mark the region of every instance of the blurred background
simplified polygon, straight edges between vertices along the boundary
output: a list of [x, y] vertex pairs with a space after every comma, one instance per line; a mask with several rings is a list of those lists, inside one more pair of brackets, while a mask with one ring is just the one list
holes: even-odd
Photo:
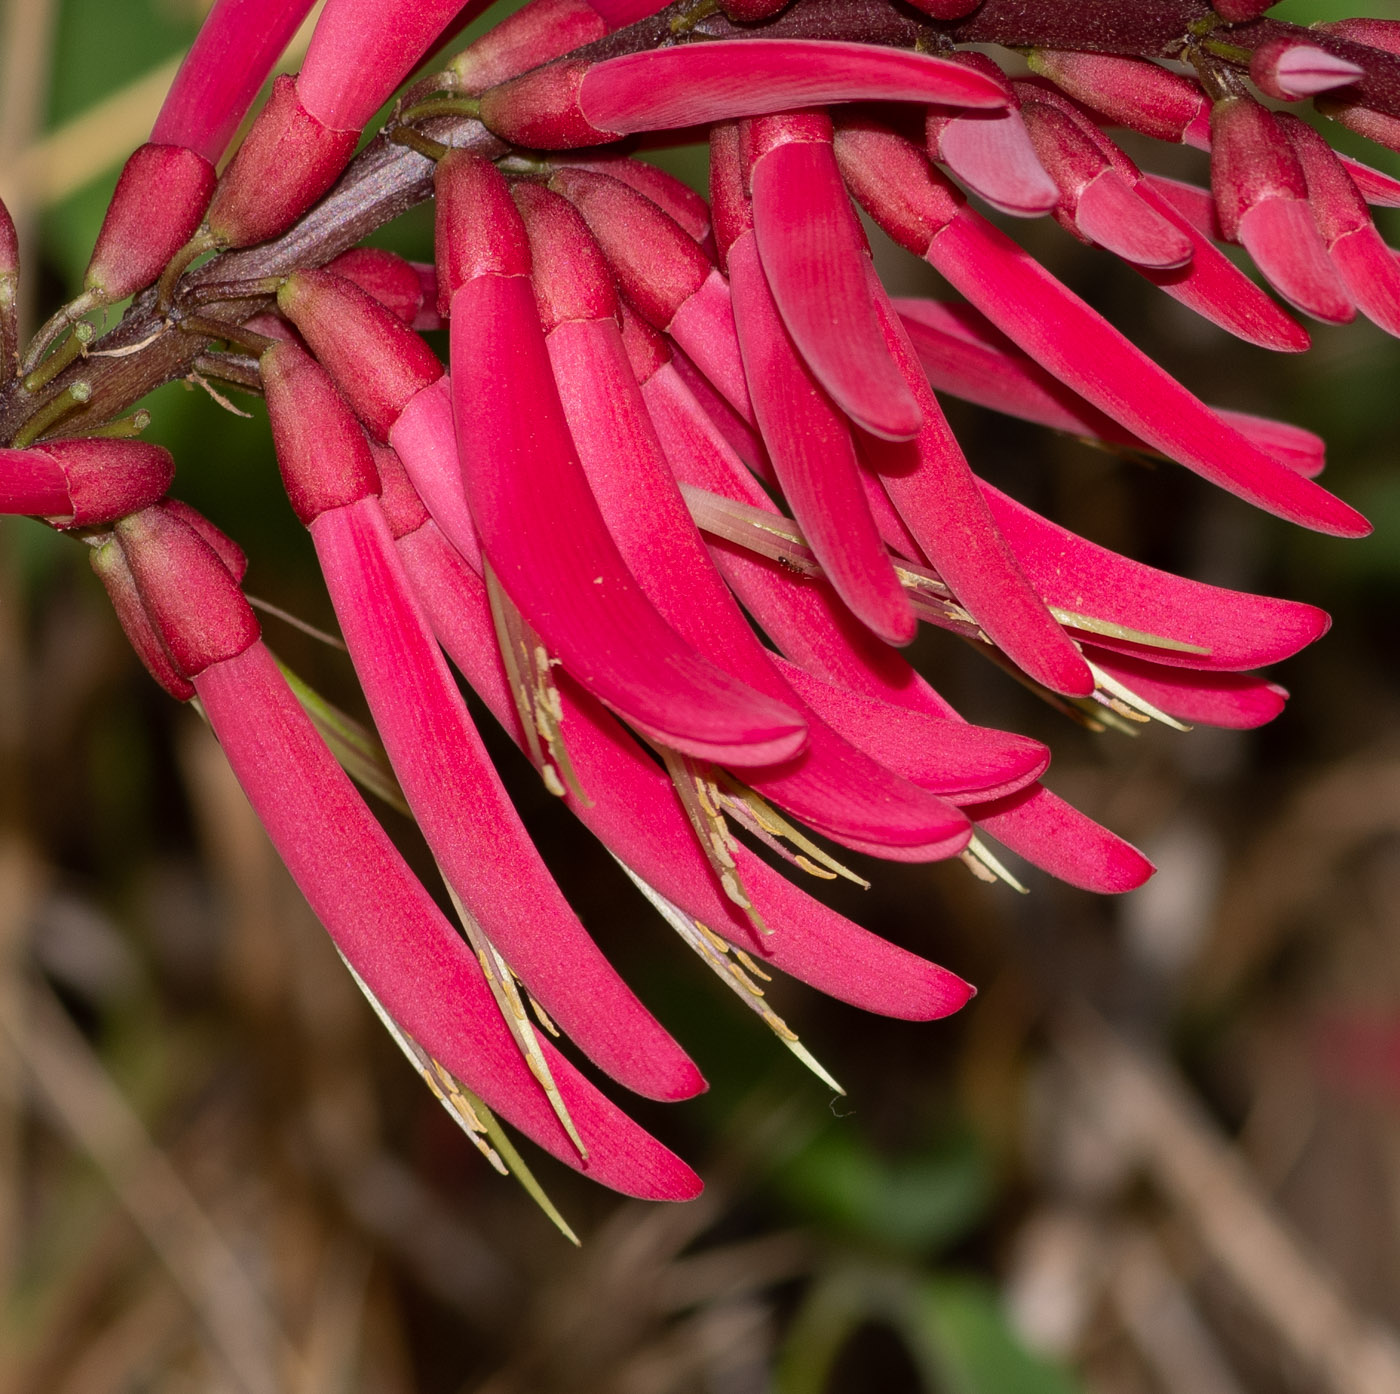
[[[972, 720], [1036, 735], [1055, 749], [1049, 785], [1144, 849], [1161, 872], [1136, 894], [1099, 900], [1024, 869], [1029, 896], [974, 881], [961, 866], [859, 865], [874, 886], [836, 897], [845, 913], [976, 982], [980, 995], [953, 1020], [918, 1025], [869, 1017], [786, 981], [768, 988], [771, 1004], [848, 1091], [834, 1096], [708, 976], [486, 721], [482, 727], [526, 819], [583, 920], [712, 1081], [708, 1096], [636, 1115], [703, 1172], [707, 1194], [687, 1207], [642, 1206], [601, 1191], [529, 1148], [528, 1162], [584, 1243], [572, 1249], [515, 1183], [491, 1172], [377, 1024], [263, 837], [206, 729], [154, 687], [126, 648], [81, 548], [26, 520], [0, 520], [0, 1394], [458, 1394], [1072, 1394], [1352, 1394], [1400, 1390], [1400, 526], [1400, 347], [1367, 324], [1315, 329], [1312, 352], [1287, 359], [1237, 344], [1047, 222], [1015, 229], [1022, 242], [1209, 401], [1299, 421], [1328, 438], [1330, 485], [1377, 523], [1360, 544], [1302, 535], [1169, 466], [1154, 469], [952, 403], [948, 411], [975, 468], [1058, 521], [1122, 552], [1206, 581], [1310, 600], [1333, 613], [1334, 631], [1275, 675], [1294, 695], [1283, 717], [1264, 731], [1086, 735], [942, 634], [919, 641], [921, 667]], [[120, 163], [141, 139], [205, 7], [199, 0], [7, 0], [0, 57], [0, 191], [22, 230], [30, 326], [75, 292]], [[156, 393], [150, 435], [177, 453], [177, 494], [205, 511], [250, 552], [249, 591], [317, 626], [334, 627], [308, 541], [280, 493], [260, 402], [237, 398], [244, 420], [190, 382]], [[344, 655], [269, 617], [266, 635], [281, 657], [345, 710], [364, 712]], [[1400, 4], [1289, 0], [1282, 18], [1400, 13]], [[939, 294], [926, 267], [881, 248], [892, 290]], [[376, 240], [426, 257], [431, 220], [420, 210]], [[1177, 149], [1133, 150], [1158, 171], [1203, 179], [1202, 157]], [[383, 811], [415, 867], [432, 869], [411, 825]], [[702, 151], [656, 157], [704, 186]]]

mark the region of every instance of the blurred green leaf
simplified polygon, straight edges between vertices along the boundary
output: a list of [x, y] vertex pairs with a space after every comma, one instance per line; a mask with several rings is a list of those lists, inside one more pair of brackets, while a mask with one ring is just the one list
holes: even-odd
[[824, 1394], [843, 1349], [862, 1325], [881, 1324], [898, 1334], [920, 1374], [923, 1388], [934, 1394], [1079, 1394], [1080, 1386], [1067, 1371], [1028, 1352], [1003, 1316], [994, 1287], [982, 1281], [958, 1276], [928, 1277], [915, 1272], [853, 1264], [836, 1268], [814, 1287], [794, 1318], [775, 1371], [774, 1394]]
[[1080, 1386], [1066, 1371], [1030, 1353], [1011, 1329], [1002, 1312], [995, 1290], [983, 1281], [959, 1277], [938, 1277], [924, 1282], [910, 1295], [899, 1329], [925, 1373], [930, 1388], [945, 1390], [950, 1394], [1075, 1394]]
[[920, 1255], [947, 1245], [972, 1229], [987, 1212], [992, 1190], [988, 1164], [974, 1138], [961, 1134], [926, 1152], [894, 1160], [880, 1157], [862, 1136], [850, 1129], [828, 1129], [775, 1175], [774, 1183], [786, 1201], [800, 1213], [881, 1248]]

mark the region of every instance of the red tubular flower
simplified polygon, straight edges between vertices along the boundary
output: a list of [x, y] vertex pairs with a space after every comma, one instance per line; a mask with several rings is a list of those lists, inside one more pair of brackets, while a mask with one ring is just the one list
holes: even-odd
[[303, 68], [295, 79], [279, 79], [273, 95], [220, 180], [209, 208], [208, 228], [219, 245], [242, 246], [269, 238], [284, 230], [334, 182], [351, 156], [363, 126], [454, 19], [464, 20], [486, 7], [485, 0], [359, 0], [329, 0], [318, 21]]
[[979, 108], [1000, 108], [1010, 100], [1004, 84], [965, 66], [928, 55], [833, 41], [783, 40], [732, 40], [658, 50], [595, 62], [583, 60], [550, 65], [487, 92], [481, 102], [481, 118], [491, 131], [513, 143], [547, 149], [606, 143], [641, 130], [675, 129], [819, 104], [881, 100], [940, 103]]
[[[894, 302], [932, 387], [991, 409], [1076, 435], [1143, 451], [1151, 448], [1044, 370], [980, 314], [965, 304], [899, 297]], [[1264, 449], [1310, 477], [1322, 472], [1324, 443], [1317, 435], [1292, 425], [1213, 407], [1214, 412]]]
[[1066, 383], [1155, 448], [1263, 508], [1316, 529], [1345, 536], [1364, 536], [1370, 525], [1347, 505], [1266, 455], [1213, 414], [1009, 240], [966, 207], [953, 189], [942, 182], [918, 149], [893, 132], [870, 123], [844, 125], [838, 130], [837, 151], [848, 182], [866, 209], [897, 241], [924, 256], [1019, 346]]
[[530, 238], [536, 286], [550, 357], [571, 432], [592, 491], [627, 564], [663, 617], [700, 653], [775, 700], [801, 711], [808, 729], [808, 748], [781, 767], [745, 771], [745, 780], [755, 791], [837, 841], [889, 847], [900, 859], [932, 859], [959, 851], [969, 833], [964, 819], [951, 808], [908, 787], [856, 753], [803, 710], [800, 700], [774, 669], [709, 560], [676, 485], [634, 379], [617, 325], [615, 294], [601, 258], [577, 213], [558, 195], [527, 185], [517, 190]]
[[1266, 42], [1254, 51], [1250, 64], [1250, 77], [1263, 93], [1280, 100], [1297, 100], [1347, 85], [1364, 76], [1364, 69], [1341, 56], [1305, 42], [1280, 37]]
[[720, 246], [734, 289], [736, 323], [745, 372], [758, 423], [779, 481], [828, 578], [855, 614], [886, 642], [905, 645], [913, 638], [916, 617], [883, 547], [861, 485], [850, 425], [821, 387], [786, 328], [761, 261], [748, 200], [743, 191], [739, 129], [719, 126], [712, 136], [712, 184]]
[[758, 118], [742, 126], [746, 185], [751, 192], [754, 238], [765, 276], [788, 331], [804, 362], [838, 407], [862, 429], [890, 440], [910, 440], [921, 427], [921, 409], [887, 349], [871, 300], [867, 280], [868, 248], [836, 166], [831, 119], [820, 112]]
[[[929, 107], [925, 128], [929, 157], [945, 164], [974, 192], [995, 207], [1014, 216], [1036, 216], [1053, 208], [1059, 198], [1056, 186], [1032, 146], [1014, 89], [1009, 104], [1001, 110], [983, 111]], [[994, 62], [983, 54], [960, 54], [957, 60], [985, 71], [996, 68]]]
[[[572, 763], [581, 788], [597, 792], [586, 800], [565, 791], [567, 805], [629, 869], [688, 914], [766, 962], [835, 997], [869, 1010], [910, 1019], [931, 1019], [959, 1009], [972, 993], [958, 977], [870, 934], [800, 891], [736, 842], [732, 848], [735, 884], [742, 883], [762, 907], [768, 934], [760, 936], [736, 899], [723, 887], [693, 835], [671, 782], [616, 720], [564, 674], [558, 690]], [[523, 749], [529, 742], [499, 660], [486, 591], [479, 572], [448, 545], [420, 503], [385, 479], [385, 500], [402, 558], [437, 634], [464, 676]]]
[[[0, 507], [81, 535], [135, 650], [168, 693], [201, 704], [272, 839], [362, 985], [403, 1042], [571, 1165], [631, 1195], [692, 1196], [694, 1173], [609, 1105], [529, 1024], [528, 1005], [558, 1022], [594, 1064], [642, 1095], [677, 1100], [705, 1087], [699, 1070], [612, 970], [551, 878], [490, 764], [447, 657], [539, 772], [690, 947], [828, 1083], [753, 981], [777, 967], [848, 1003], [902, 1018], [932, 1020], [964, 1005], [973, 989], [954, 973], [863, 930], [779, 875], [742, 837], [803, 870], [861, 881], [824, 843], [896, 862], [960, 857], [980, 875], [1014, 881], [993, 844], [1078, 887], [1119, 894], [1152, 874], [1143, 854], [1044, 787], [1050, 752], [1035, 740], [970, 724], [901, 655], [921, 620], [950, 631], [1090, 727], [1146, 717], [1248, 730], [1278, 715], [1287, 692], [1259, 671], [1322, 637], [1329, 618], [1312, 606], [1174, 577], [1078, 537], [986, 483], [949, 429], [942, 393], [1125, 451], [1166, 457], [1277, 516], [1338, 536], [1363, 536], [1366, 520], [1317, 484], [1324, 443], [1299, 427], [1204, 405], [967, 202], [1054, 220], [1227, 332], [1272, 351], [1302, 351], [1308, 335], [1218, 244], [1236, 240], [1291, 306], [1331, 322], [1362, 312], [1400, 335], [1400, 264], [1366, 205], [1400, 206], [1400, 181], [1331, 150], [1319, 130], [1255, 100], [1309, 98], [1350, 126], [1400, 144], [1396, 27], [1365, 20], [1309, 31], [1255, 18], [1258, 0], [1223, 0], [1183, 33], [1145, 31], [1148, 8], [915, 0], [915, 9], [730, 0], [661, 12], [654, 0], [532, 0], [414, 88], [328, 201], [369, 119], [432, 48], [485, 7], [477, 0], [327, 0], [300, 75], [280, 78], [216, 188], [212, 168], [310, 0], [218, 0], [145, 145], [125, 169], [79, 298], [51, 319], [0, 396], [12, 433], [0, 456]], [[461, 934], [443, 917], [342, 772], [326, 711], [282, 676], [239, 589], [246, 559], [235, 543], [166, 493], [173, 462], [137, 441], [125, 384], [216, 368], [245, 386], [256, 355], [288, 495], [307, 529], [391, 770], [376, 775], [419, 824], [460, 914]], [[890, 298], [878, 277], [856, 206], [961, 293], [957, 304]], [[1210, 153], [1210, 189], [1144, 172], [1103, 128], [1111, 124]], [[434, 161], [435, 266], [354, 243], [424, 195]], [[710, 142], [709, 200], [616, 143], [669, 131]], [[101, 302], [138, 293], [115, 346], [92, 352], [86, 323], [46, 358], [61, 329]], [[0, 355], [17, 364], [15, 230], [0, 218]], [[989, 48], [998, 41], [1029, 52], [1033, 77], [1009, 80]], [[450, 372], [419, 332], [447, 327]]]
[[1054, 107], [1033, 100], [1024, 110], [1033, 149], [1058, 186], [1061, 195], [1056, 217], [1081, 239], [1101, 246], [1136, 266], [1160, 270], [1177, 269], [1192, 259], [1193, 242], [1173, 221], [1137, 195], [1136, 179], [1127, 176], [1072, 119]]
[[557, 170], [549, 184], [578, 207], [609, 261], [623, 293], [648, 322], [664, 332], [682, 348], [746, 422], [753, 423], [753, 413], [735, 329], [729, 284], [712, 259], [674, 218], [628, 183], [591, 171], [570, 167]]
[[215, 165], [272, 68], [312, 6], [315, 0], [216, 0], [167, 94], [147, 142], [130, 157], [117, 185], [85, 277], [85, 288], [105, 301], [119, 300], [151, 282], [198, 228], [215, 188]]

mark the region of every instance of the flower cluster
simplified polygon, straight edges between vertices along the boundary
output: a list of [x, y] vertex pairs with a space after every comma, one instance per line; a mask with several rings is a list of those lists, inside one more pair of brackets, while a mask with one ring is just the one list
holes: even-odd
[[[1204, 405], [1026, 253], [976, 203], [1022, 219], [1047, 215], [1232, 335], [1279, 352], [1306, 348], [1306, 329], [1219, 247], [1238, 242], [1287, 307], [1331, 323], [1362, 314], [1400, 334], [1400, 264], [1374, 228], [1368, 205], [1400, 206], [1400, 181], [1334, 152], [1316, 126], [1280, 107], [1304, 100], [1361, 134], [1400, 149], [1400, 24], [1364, 19], [1300, 30], [1244, 0], [842, 0], [534, 0], [408, 89], [382, 134], [351, 161], [365, 124], [428, 54], [485, 6], [456, 0], [327, 0], [300, 74], [280, 78], [225, 171], [217, 164], [311, 0], [217, 0], [144, 145], [123, 170], [82, 289], [20, 353], [13, 310], [18, 258], [11, 229], [0, 240], [0, 349], [17, 368], [0, 395], [0, 506], [81, 536], [135, 650], [172, 696], [198, 702], [281, 855], [394, 1036], [494, 1159], [519, 1165], [490, 1110], [593, 1178], [634, 1195], [682, 1199], [699, 1188], [692, 1172], [607, 1100], [548, 1040], [557, 1025], [602, 1072], [648, 1098], [681, 1099], [705, 1088], [699, 1071], [606, 961], [551, 877], [494, 770], [447, 660], [689, 946], [819, 1072], [757, 986], [773, 967], [870, 1011], [931, 1020], [967, 1002], [967, 983], [833, 912], [736, 836], [737, 829], [803, 874], [850, 877], [839, 848], [904, 863], [960, 857], [980, 876], [1010, 880], [994, 842], [1076, 887], [1121, 893], [1148, 878], [1148, 861], [1041, 784], [1050, 753], [1035, 740], [968, 724], [900, 654], [921, 621], [951, 630], [1090, 725], [1146, 719], [1250, 728], [1279, 714], [1285, 692], [1254, 673], [1321, 636], [1327, 616], [1301, 603], [1228, 591], [1157, 571], [1073, 535], [978, 478], [939, 408], [943, 393], [1123, 450], [1161, 455], [1288, 521], [1342, 537], [1365, 534], [1366, 520], [1316, 482], [1324, 447], [1305, 430]], [[201, 371], [263, 393], [287, 494], [312, 541], [378, 736], [356, 731], [272, 658], [241, 587], [246, 560], [234, 541], [167, 493], [170, 457], [138, 441], [140, 395], [199, 362]], [[957, 302], [891, 299], [877, 277], [857, 207], [958, 291]], [[382, 829], [349, 776], [412, 810], [461, 921], [451, 924]], [[1107, 132], [1116, 126], [1211, 152], [1209, 190], [1142, 171]], [[373, 227], [428, 195], [436, 204], [435, 266], [356, 246]], [[640, 137], [710, 143], [709, 200], [618, 145]], [[84, 315], [136, 296], [101, 351]], [[994, 44], [1030, 54], [1012, 77], [986, 54]], [[420, 333], [449, 331], [447, 367]]]

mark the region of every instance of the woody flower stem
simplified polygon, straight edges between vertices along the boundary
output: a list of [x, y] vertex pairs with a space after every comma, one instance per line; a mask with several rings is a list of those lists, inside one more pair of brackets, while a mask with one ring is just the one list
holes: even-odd
[[[987, 0], [965, 19], [936, 22], [880, 0], [800, 0], [761, 25], [739, 25], [695, 0], [680, 0], [659, 13], [577, 50], [578, 56], [594, 61], [692, 42], [750, 37], [843, 39], [897, 48], [933, 51], [969, 43], [1103, 52], [1149, 58], [1178, 57], [1198, 51], [1203, 60], [1247, 66], [1251, 51], [1266, 43], [1303, 38], [1344, 60], [1357, 46], [1343, 37], [1266, 19], [1226, 26], [1204, 0], [1055, 0]], [[151, 390], [209, 364], [204, 358], [213, 339], [199, 332], [174, 332], [152, 289], [140, 294], [120, 323], [35, 392], [12, 382], [0, 392], [0, 442], [11, 442], [43, 413], [50, 436], [82, 435], [122, 416]], [[177, 323], [183, 293], [213, 283], [256, 282], [323, 264], [432, 193], [433, 161], [393, 136], [392, 124], [357, 157], [331, 191], [287, 232], [258, 246], [222, 254], [180, 278], [174, 299]], [[509, 148], [471, 117], [436, 117], [412, 129], [432, 142], [497, 158]], [[1400, 115], [1400, 62], [1368, 49], [1366, 78], [1357, 86], [1369, 106]], [[270, 307], [270, 296], [258, 295], [199, 307], [200, 321], [237, 325]], [[431, 81], [418, 85], [423, 94], [432, 91]]]

